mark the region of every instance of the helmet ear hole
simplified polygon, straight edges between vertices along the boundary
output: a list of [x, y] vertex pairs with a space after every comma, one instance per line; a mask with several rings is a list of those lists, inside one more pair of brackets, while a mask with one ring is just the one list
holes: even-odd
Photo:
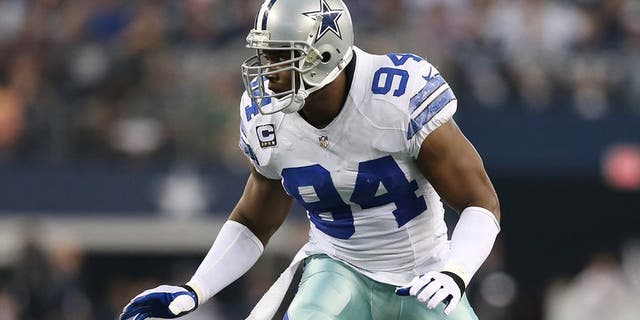
[[331, 53], [327, 51], [325, 52], [323, 52], [321, 56], [322, 57], [321, 61], [322, 63], [326, 63], [330, 61], [331, 59]]

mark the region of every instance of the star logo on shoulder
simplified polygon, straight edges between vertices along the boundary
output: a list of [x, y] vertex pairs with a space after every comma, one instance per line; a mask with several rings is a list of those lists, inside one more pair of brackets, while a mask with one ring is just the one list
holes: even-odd
[[320, 0], [320, 11], [312, 11], [303, 13], [303, 15], [315, 20], [321, 17], [321, 25], [316, 36], [316, 41], [322, 37], [329, 31], [335, 34], [338, 38], [342, 39], [341, 36], [341, 32], [338, 24], [338, 20], [343, 14], [343, 9], [336, 9], [338, 10], [331, 9], [326, 0]]

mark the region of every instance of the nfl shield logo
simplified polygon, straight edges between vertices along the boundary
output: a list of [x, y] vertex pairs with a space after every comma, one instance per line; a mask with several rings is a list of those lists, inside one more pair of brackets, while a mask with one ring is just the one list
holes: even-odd
[[328, 148], [329, 145], [328, 136], [323, 135], [318, 138], [319, 144], [322, 148]]

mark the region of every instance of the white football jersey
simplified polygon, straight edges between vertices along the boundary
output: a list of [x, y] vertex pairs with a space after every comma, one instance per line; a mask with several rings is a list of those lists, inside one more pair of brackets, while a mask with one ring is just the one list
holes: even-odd
[[438, 127], [452, 118], [458, 106], [452, 90], [430, 63], [413, 54], [372, 55], [355, 47], [356, 63], [352, 82], [345, 105], [335, 119], [324, 128], [318, 129], [306, 122], [298, 113], [261, 115], [245, 91], [240, 105], [241, 119], [240, 145], [260, 174], [272, 179], [280, 179], [287, 193], [306, 209], [311, 226], [309, 244], [312, 253], [323, 253], [347, 263], [374, 280], [394, 285], [405, 285], [416, 275], [439, 269], [448, 252], [447, 229], [443, 218], [444, 210], [439, 196], [419, 171], [414, 162], [418, 155], [423, 140]]

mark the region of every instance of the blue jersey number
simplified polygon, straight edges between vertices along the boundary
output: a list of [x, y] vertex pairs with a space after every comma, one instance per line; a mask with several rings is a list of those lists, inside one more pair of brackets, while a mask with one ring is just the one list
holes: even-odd
[[[406, 70], [387, 67], [382, 67], [375, 72], [372, 85], [372, 92], [375, 94], [387, 94], [392, 88], [393, 82], [396, 76], [401, 78], [398, 86], [392, 94], [397, 97], [401, 96], [405, 93], [407, 84], [408, 82], [409, 74]], [[384, 83], [380, 84], [380, 78], [385, 74]]]
[[[351, 237], [355, 231], [352, 212], [350, 206], [343, 201], [333, 183], [330, 173], [320, 165], [316, 164], [311, 166], [292, 168], [287, 168], [282, 171], [283, 185], [289, 194], [293, 196], [309, 213], [309, 217], [316, 227], [325, 233], [331, 236], [342, 239], [347, 239]], [[301, 193], [305, 191], [309, 192], [311, 190], [301, 188], [312, 188], [318, 200], [312, 201], [308, 201], [304, 199]], [[324, 220], [320, 215], [325, 214]]]
[[403, 65], [410, 59], [414, 60], [414, 61], [418, 62], [423, 60], [422, 58], [414, 54], [389, 53], [387, 55], [395, 66], [398, 66]]
[[[384, 205], [392, 202], [397, 206], [393, 213], [399, 228], [427, 209], [424, 196], [417, 197], [415, 191], [419, 188], [415, 180], [409, 182], [403, 172], [395, 161], [390, 155], [385, 157], [360, 163], [354, 191], [350, 200], [365, 209]], [[386, 193], [376, 196], [376, 195], [381, 184], [386, 189]]]
[[[393, 96], [400, 97], [405, 93], [409, 77], [409, 74], [407, 70], [388, 67], [382, 67], [375, 71], [371, 90], [375, 94], [386, 94], [390, 92], [392, 88], [394, 80], [399, 77], [399, 83], [397, 88], [393, 92]], [[422, 58], [413, 54], [403, 54], [391, 53], [386, 55], [390, 59], [394, 66], [400, 66], [405, 64], [410, 59], [418, 62], [423, 60]], [[382, 76], [384, 76], [384, 82], [381, 83]]]
[[[284, 169], [282, 173], [284, 187], [309, 213], [310, 219], [318, 229], [331, 236], [342, 239], [349, 239], [355, 232], [353, 216], [350, 205], [344, 202], [336, 189], [328, 170], [317, 164], [310, 166]], [[360, 206], [364, 209], [380, 206], [393, 202], [397, 208], [392, 212], [399, 228], [426, 210], [427, 206], [423, 196], [417, 197], [415, 192], [418, 188], [416, 180], [408, 181], [403, 172], [391, 156], [381, 158], [360, 163], [354, 189], [350, 201]], [[381, 185], [386, 189], [386, 193], [377, 195]], [[316, 194], [310, 193], [311, 189]], [[303, 194], [307, 195], [306, 200]]]

